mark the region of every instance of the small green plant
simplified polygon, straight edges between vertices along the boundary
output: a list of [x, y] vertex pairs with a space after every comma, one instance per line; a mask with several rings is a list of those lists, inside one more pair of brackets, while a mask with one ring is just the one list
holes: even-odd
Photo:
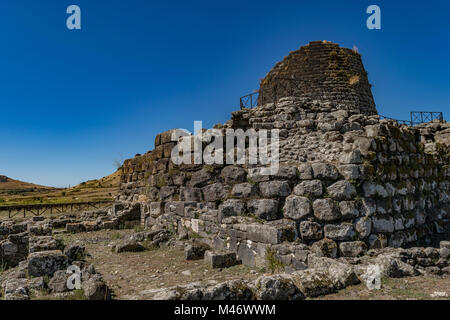
[[276, 254], [272, 249], [268, 247], [266, 250], [265, 257], [268, 270], [270, 270], [271, 274], [273, 274], [277, 271], [279, 270], [283, 270], [285, 266], [276, 256]]
[[145, 249], [145, 250], [152, 251], [159, 249], [159, 246], [151, 242], [151, 241], [147, 239], [143, 241], [142, 244]]
[[111, 239], [113, 240], [117, 240], [121, 239], [122, 236], [121, 235], [119, 232], [115, 232], [111, 235]]
[[69, 299], [72, 300], [87, 300], [87, 298], [84, 293], [83, 289], [78, 289], [74, 290], [72, 295], [71, 295]]
[[59, 238], [57, 239], [56, 240], [56, 248], [59, 250], [63, 251], [65, 247], [65, 244], [63, 239]]
[[136, 225], [135, 225], [133, 229], [136, 233], [144, 231], [144, 226], [140, 224]]
[[189, 233], [189, 238], [192, 239], [199, 239], [203, 237], [198, 234], [199, 233], [194, 232], [190, 232], [192, 233]]
[[7, 270], [8, 267], [7, 266], [6, 262], [3, 261], [3, 258], [0, 263], [0, 273], [1, 273]]

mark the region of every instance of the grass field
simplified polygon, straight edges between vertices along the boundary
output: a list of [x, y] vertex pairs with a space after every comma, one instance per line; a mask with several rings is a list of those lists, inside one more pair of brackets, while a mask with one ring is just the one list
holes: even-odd
[[[73, 187], [63, 189], [41, 186], [15, 180], [0, 176], [0, 206], [15, 206], [37, 204], [47, 204], [62, 203], [83, 202], [113, 200], [118, 191], [120, 180], [121, 170], [119, 170], [110, 175], [97, 180], [90, 180]], [[9, 213], [2, 211], [0, 214], [0, 219], [4, 219]]]

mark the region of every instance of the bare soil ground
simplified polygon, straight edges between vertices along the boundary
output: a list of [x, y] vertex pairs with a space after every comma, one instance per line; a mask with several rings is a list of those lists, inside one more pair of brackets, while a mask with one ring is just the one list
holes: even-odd
[[[126, 299], [133, 296], [138, 296], [139, 292], [146, 290], [186, 284], [198, 281], [216, 280], [220, 282], [235, 279], [241, 279], [252, 280], [264, 274], [264, 270], [250, 268], [244, 265], [240, 265], [224, 269], [211, 269], [203, 260], [193, 261], [185, 261], [181, 250], [170, 248], [163, 248], [142, 252], [117, 254], [111, 251], [111, 243], [134, 232], [133, 230], [118, 230], [112, 231], [102, 230], [102, 231], [74, 234], [61, 234], [57, 236], [67, 244], [77, 242], [85, 246], [90, 255], [88, 259], [103, 276], [108, 285], [113, 291], [116, 299]], [[381, 290], [369, 290], [363, 283], [345, 289], [337, 293], [318, 298], [328, 300], [413, 300], [450, 299], [450, 277], [425, 277], [424, 276], [396, 279], [383, 279]], [[182, 274], [188, 270], [190, 275]]]
[[380, 290], [370, 290], [362, 283], [358, 285], [348, 287], [335, 294], [325, 296], [318, 298], [321, 300], [450, 300], [450, 277], [426, 276], [419, 276], [417, 277], [410, 277], [394, 279], [395, 278], [387, 278], [382, 280], [382, 285]]
[[[120, 230], [112, 231], [102, 230], [102, 231], [74, 234], [61, 234], [56, 237], [63, 239], [66, 244], [77, 242], [85, 246], [91, 256], [86, 259], [94, 265], [96, 270], [102, 274], [108, 285], [112, 290], [116, 299], [123, 299], [127, 297], [137, 295], [144, 290], [154, 289], [186, 284], [199, 281], [215, 280], [220, 282], [235, 279], [243, 279], [252, 280], [262, 275], [261, 270], [255, 270], [243, 265], [239, 265], [224, 269], [211, 269], [203, 260], [191, 261], [185, 261], [183, 251], [172, 248], [162, 248], [141, 252], [114, 253], [108, 245], [127, 235], [131, 234], [134, 230]], [[182, 274], [187, 271], [191, 275]]]

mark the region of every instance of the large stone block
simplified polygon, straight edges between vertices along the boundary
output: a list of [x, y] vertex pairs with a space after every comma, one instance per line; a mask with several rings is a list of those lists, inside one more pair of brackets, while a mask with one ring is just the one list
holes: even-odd
[[285, 181], [267, 181], [269, 182], [264, 182], [260, 183], [259, 187], [260, 187], [261, 194], [265, 197], [271, 198], [272, 197], [285, 197], [289, 195], [291, 191], [290, 188], [289, 184]]
[[61, 270], [65, 270], [68, 266], [68, 260], [67, 256], [63, 254], [60, 250], [53, 250], [49, 251], [44, 251], [32, 253], [28, 256], [27, 262], [28, 266], [28, 274], [34, 277], [47, 276], [51, 277], [56, 271]]
[[356, 235], [356, 233], [352, 224], [348, 223], [341, 223], [343, 224], [334, 225], [328, 224], [330, 225], [325, 225], [324, 230], [325, 237], [326, 237], [333, 240], [346, 241], [353, 240]]
[[244, 182], [246, 179], [247, 173], [243, 168], [236, 166], [227, 166], [222, 170], [221, 175], [222, 178], [227, 184], [232, 183], [237, 183]]
[[300, 219], [308, 215], [312, 212], [310, 200], [308, 198], [294, 195], [290, 195], [292, 196], [287, 197], [283, 209], [284, 216], [291, 219], [296, 220]]
[[300, 224], [299, 228], [300, 234], [303, 240], [319, 240], [323, 237], [323, 233], [321, 225], [315, 222], [307, 221], [302, 221]]
[[247, 207], [249, 212], [262, 219], [268, 220], [274, 220], [278, 219], [280, 215], [279, 212], [279, 203], [277, 200], [269, 199], [254, 199], [256, 200], [251, 200], [247, 202]]
[[323, 221], [333, 221], [337, 220], [341, 218], [341, 214], [335, 202], [331, 199], [327, 198], [328, 199], [318, 199], [313, 202], [313, 206], [314, 216], [320, 220]]
[[248, 183], [241, 183], [233, 186], [232, 192], [232, 196], [234, 197], [243, 198], [248, 198], [253, 197], [257, 194], [258, 190], [258, 189], [254, 184]]
[[313, 163], [312, 166], [313, 174], [315, 179], [328, 180], [336, 180], [338, 179], [340, 175], [338, 171], [334, 165], [329, 163]]
[[213, 183], [202, 188], [203, 194], [205, 201], [213, 202], [215, 201], [224, 199], [227, 195], [228, 189], [221, 184], [223, 183]]
[[308, 180], [302, 182], [296, 186], [295, 185], [294, 192], [295, 194], [299, 196], [308, 196], [319, 197], [321, 196], [323, 192], [323, 188], [322, 184], [320, 180]]
[[344, 242], [340, 243], [339, 247], [341, 256], [348, 257], [357, 257], [363, 255], [367, 250], [367, 246], [364, 242], [360, 241], [355, 241], [351, 242]]
[[215, 268], [225, 268], [233, 266], [237, 264], [236, 253], [232, 252], [221, 252], [209, 251], [209, 250], [205, 252], [204, 257], [205, 261], [210, 267]]
[[247, 226], [247, 232], [246, 234], [249, 240], [269, 244], [278, 244], [284, 241], [294, 241], [296, 236], [295, 224], [283, 224], [251, 224]]
[[220, 220], [225, 217], [236, 216], [240, 215], [244, 212], [245, 206], [244, 202], [240, 200], [234, 199], [229, 199], [227, 200], [218, 206]]
[[356, 195], [356, 190], [355, 188], [352, 184], [345, 180], [341, 180], [333, 184], [327, 188], [327, 191], [330, 196], [334, 199], [339, 200], [349, 200], [353, 199]]
[[373, 216], [372, 219], [373, 228], [376, 233], [390, 233], [394, 232], [394, 221], [392, 217], [390, 216]]

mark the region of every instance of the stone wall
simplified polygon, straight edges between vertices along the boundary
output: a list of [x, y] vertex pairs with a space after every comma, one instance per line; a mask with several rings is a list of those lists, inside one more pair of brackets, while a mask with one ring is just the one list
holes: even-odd
[[368, 248], [399, 247], [411, 246], [421, 241], [428, 242], [435, 236], [449, 234], [449, 139], [446, 139], [450, 126], [447, 122], [426, 124], [412, 128], [390, 120], [380, 120], [375, 113], [351, 107], [336, 109], [327, 102], [297, 96], [282, 98], [275, 103], [271, 102], [254, 108], [233, 112], [232, 119], [214, 127], [223, 132], [227, 129], [279, 129], [280, 143], [280, 170], [273, 176], [261, 175], [261, 168], [256, 165], [175, 165], [170, 158], [175, 142], [171, 141], [172, 130], [160, 134], [156, 137], [154, 150], [124, 162], [118, 201], [128, 203], [139, 203], [141, 207], [141, 222], [148, 228], [165, 228], [180, 236], [190, 233], [217, 249], [236, 252], [242, 262], [252, 266], [263, 264], [268, 254], [273, 251], [284, 264], [296, 269], [305, 268], [307, 248], [329, 257], [348, 256], [353, 257], [363, 254]]
[[[291, 53], [281, 61], [277, 63], [274, 67], [261, 82], [260, 89], [259, 105], [274, 102], [274, 97], [296, 96], [319, 101], [323, 104], [335, 110], [350, 110], [369, 115], [377, 114], [373, 97], [371, 91], [371, 86], [368, 81], [367, 74], [362, 63], [361, 56], [356, 51], [345, 48], [341, 48], [336, 44], [325, 41], [314, 41]], [[295, 79], [295, 81], [289, 81], [284, 79]]]

